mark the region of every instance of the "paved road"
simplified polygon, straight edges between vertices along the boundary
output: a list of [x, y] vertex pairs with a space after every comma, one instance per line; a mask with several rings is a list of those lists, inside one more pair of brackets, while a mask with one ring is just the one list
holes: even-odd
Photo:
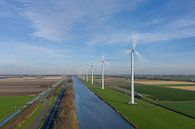
[[79, 80], [75, 77], [73, 77], [74, 86], [75, 90], [76, 102], [76, 106], [78, 115], [79, 125], [79, 129], [135, 129], [128, 123], [110, 107], [104, 102], [101, 100], [92, 92]]

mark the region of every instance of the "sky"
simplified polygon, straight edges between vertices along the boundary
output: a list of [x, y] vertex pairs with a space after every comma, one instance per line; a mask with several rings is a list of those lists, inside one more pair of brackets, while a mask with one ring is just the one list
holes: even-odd
[[131, 36], [135, 35], [137, 39], [136, 49], [140, 54], [135, 57], [135, 70], [136, 74], [195, 74], [195, 0], [0, 0], [0, 74], [75, 74], [84, 66], [91, 64], [95, 64], [95, 73], [98, 74], [102, 71], [100, 62], [103, 55], [108, 62], [105, 67], [105, 74], [130, 74], [130, 55], [129, 51], [132, 46]]

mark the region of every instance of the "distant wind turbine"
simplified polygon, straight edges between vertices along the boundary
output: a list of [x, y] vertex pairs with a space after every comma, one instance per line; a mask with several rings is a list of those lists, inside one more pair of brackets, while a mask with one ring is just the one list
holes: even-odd
[[83, 73], [83, 80], [86, 80], [86, 71], [84, 66], [82, 67]]
[[104, 89], [104, 68], [106, 63], [107, 63], [104, 58], [104, 56], [102, 56], [101, 65], [102, 63], [102, 89]]
[[82, 79], [85, 80], [84, 67], [81, 68], [82, 72]]
[[86, 79], [87, 83], [89, 79], [88, 76], [88, 72], [89, 68], [90, 67], [86, 66]]
[[91, 74], [91, 83], [93, 86], [94, 82], [94, 70], [95, 64], [91, 64], [92, 69]]

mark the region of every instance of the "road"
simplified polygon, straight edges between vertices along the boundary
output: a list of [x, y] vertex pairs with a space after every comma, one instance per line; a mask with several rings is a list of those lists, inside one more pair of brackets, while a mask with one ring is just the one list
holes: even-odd
[[44, 99], [43, 97], [42, 101], [45, 107], [44, 108], [37, 118], [31, 126], [31, 128], [29, 129], [38, 129], [47, 112], [49, 111], [49, 105], [45, 97]]
[[76, 105], [78, 115], [79, 125], [79, 129], [135, 129], [127, 122], [118, 114], [110, 107], [103, 101], [100, 99], [79, 80], [75, 77], [73, 77], [74, 87], [75, 91]]

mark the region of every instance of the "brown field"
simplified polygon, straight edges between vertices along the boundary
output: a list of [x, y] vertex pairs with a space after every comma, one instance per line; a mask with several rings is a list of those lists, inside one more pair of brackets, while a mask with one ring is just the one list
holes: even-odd
[[37, 77], [35, 76], [31, 77], [27, 76], [29, 77], [21, 77], [8, 78], [0, 79], [0, 96], [7, 96], [24, 95], [34, 95], [38, 94], [43, 91], [50, 85], [54, 84], [61, 79], [62, 79], [62, 76], [42, 76]]
[[179, 81], [171, 81], [157, 80], [137, 80], [134, 82], [142, 84], [151, 85], [165, 84], [195, 84], [195, 83], [191, 82]]
[[[106, 77], [105, 80], [109, 82], [114, 82], [123, 81], [127, 81], [127, 79], [125, 78], [113, 77]], [[100, 80], [101, 82], [101, 79]]]
[[173, 86], [169, 88], [181, 89], [184, 90], [188, 90], [195, 91], [195, 87], [193, 86]]
[[[140, 79], [136, 79], [135, 82], [138, 83], [148, 85], [152, 85], [167, 84], [195, 84], [194, 82], [177, 81], [172, 81], [158, 80], [150, 80]], [[131, 81], [126, 78], [112, 77], [106, 77], [105, 80], [105, 82], [129, 82]], [[101, 82], [101, 78], [95, 79], [96, 81], [96, 82], [100, 83]]]

